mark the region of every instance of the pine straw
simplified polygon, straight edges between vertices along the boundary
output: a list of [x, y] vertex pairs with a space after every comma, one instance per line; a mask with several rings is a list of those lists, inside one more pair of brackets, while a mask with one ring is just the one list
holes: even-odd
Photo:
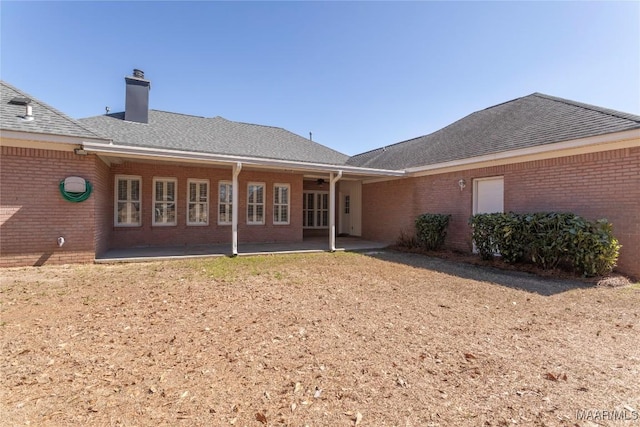
[[388, 252], [369, 256], [344, 253], [109, 265], [69, 266], [2, 270], [1, 279], [1, 411], [4, 425], [205, 426], [344, 426], [591, 425], [576, 418], [579, 410], [637, 411], [640, 407], [640, 290], [637, 285], [613, 288], [592, 287], [431, 259], [418, 255]]

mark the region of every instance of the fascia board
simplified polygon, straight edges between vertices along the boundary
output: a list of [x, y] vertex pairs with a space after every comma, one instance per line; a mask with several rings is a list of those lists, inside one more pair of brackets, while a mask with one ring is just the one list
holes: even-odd
[[405, 172], [400, 170], [391, 170], [367, 168], [363, 168], [352, 166], [301, 162], [284, 160], [256, 158], [251, 157], [170, 150], [99, 143], [84, 143], [84, 149], [91, 152], [147, 159], [153, 158], [165, 160], [182, 161], [187, 161], [199, 163], [208, 163], [228, 165], [240, 162], [244, 164], [269, 168], [282, 168], [301, 171], [335, 172], [342, 171], [350, 174], [368, 176], [374, 175], [399, 177], [404, 176]]
[[633, 130], [567, 141], [522, 149], [497, 153], [419, 167], [409, 168], [405, 170], [408, 176], [419, 176], [428, 175], [509, 164], [582, 154], [613, 150], [624, 148], [640, 147], [640, 129]]
[[96, 138], [89, 138], [83, 137], [36, 133], [20, 131], [6, 130], [1, 130], [0, 133], [3, 139], [8, 139], [24, 141], [74, 145], [81, 145], [87, 143], [100, 143], [104, 144], [111, 140]]

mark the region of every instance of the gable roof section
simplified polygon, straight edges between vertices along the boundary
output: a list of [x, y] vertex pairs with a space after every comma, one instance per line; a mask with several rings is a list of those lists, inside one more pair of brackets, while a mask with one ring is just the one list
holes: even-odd
[[[7, 131], [25, 132], [49, 135], [66, 136], [97, 139], [99, 136], [75, 120], [71, 118], [52, 107], [5, 82], [0, 80], [0, 129]], [[26, 108], [24, 105], [15, 105], [9, 102], [16, 97], [19, 98], [26, 98], [31, 100], [33, 120], [27, 121], [21, 119], [25, 116]]]
[[316, 163], [343, 165], [348, 160], [348, 156], [281, 128], [230, 121], [220, 117], [208, 118], [154, 110], [149, 110], [149, 124], [143, 124], [124, 120], [124, 113], [117, 113], [78, 120], [97, 133], [113, 140], [114, 144], [127, 146], [201, 153], [243, 156]]
[[394, 169], [403, 169], [430, 165], [566, 141], [640, 128], [640, 116], [620, 112], [537, 93], [491, 107], [471, 114], [431, 134], [419, 137], [367, 152], [351, 157], [347, 163], [353, 166]]

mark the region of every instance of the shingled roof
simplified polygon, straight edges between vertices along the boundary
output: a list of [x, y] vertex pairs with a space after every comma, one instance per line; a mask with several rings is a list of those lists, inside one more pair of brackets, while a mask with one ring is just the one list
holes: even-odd
[[[0, 129], [7, 131], [16, 131], [50, 135], [67, 136], [96, 139], [100, 137], [75, 120], [24, 92], [3, 81], [0, 81]], [[32, 108], [33, 120], [25, 120], [26, 109], [25, 102], [29, 102]], [[11, 102], [17, 98], [19, 103]]]
[[79, 121], [102, 136], [112, 139], [114, 144], [129, 146], [203, 153], [232, 155], [316, 163], [343, 165], [348, 160], [348, 156], [281, 128], [232, 121], [219, 117], [208, 118], [154, 110], [149, 110], [149, 124], [133, 122], [124, 120], [124, 112], [81, 119]]
[[464, 159], [599, 135], [640, 128], [640, 116], [620, 112], [538, 93], [530, 95], [491, 107], [471, 114], [433, 133], [360, 154], [350, 158], [346, 164], [354, 166], [393, 169], [404, 169]]

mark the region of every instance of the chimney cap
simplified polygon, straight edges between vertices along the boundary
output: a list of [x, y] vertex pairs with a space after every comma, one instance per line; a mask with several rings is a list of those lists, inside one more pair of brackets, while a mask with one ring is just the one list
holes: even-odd
[[144, 71], [139, 69], [133, 69], [133, 75], [134, 77], [144, 79]]

